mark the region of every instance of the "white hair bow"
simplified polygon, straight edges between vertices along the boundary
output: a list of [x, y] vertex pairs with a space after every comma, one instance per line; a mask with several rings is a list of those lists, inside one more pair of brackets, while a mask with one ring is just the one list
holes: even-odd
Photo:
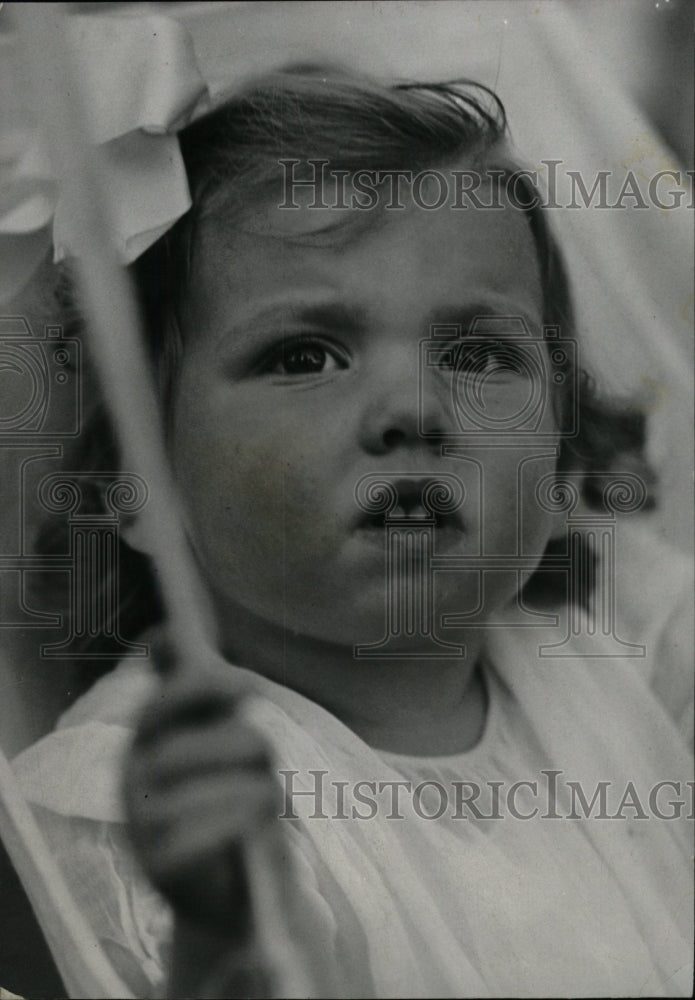
[[[190, 32], [175, 19], [159, 15], [111, 15], [82, 14], [67, 18], [67, 43], [76, 77], [85, 97], [86, 129], [89, 141], [98, 147], [106, 189], [111, 193], [109, 208], [114, 242], [123, 263], [131, 263], [176, 222], [192, 205], [176, 132], [210, 107], [209, 89], [199, 69]], [[0, 297], [8, 299], [19, 292], [53, 241], [55, 262], [72, 254], [75, 240], [75, 221], [65, 209], [42, 138], [27, 122], [26, 114], [15, 92], [14, 101], [3, 99], [5, 109], [0, 127], [0, 268], [4, 276], [0, 285]], [[12, 66], [19, 59], [11, 36], [4, 36], [5, 68], [0, 84], [3, 95], [17, 78]]]

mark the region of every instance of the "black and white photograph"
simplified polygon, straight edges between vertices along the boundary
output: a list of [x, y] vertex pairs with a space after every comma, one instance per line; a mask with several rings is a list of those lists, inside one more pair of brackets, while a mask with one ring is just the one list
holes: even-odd
[[0, 3], [0, 1000], [664, 997], [693, 995], [695, 809], [694, 724], [694, 0], [301, 0], [185, 2]]

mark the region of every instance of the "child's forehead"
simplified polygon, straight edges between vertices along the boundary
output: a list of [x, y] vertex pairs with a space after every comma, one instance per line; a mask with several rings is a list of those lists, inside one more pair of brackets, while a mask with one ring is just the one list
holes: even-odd
[[371, 211], [325, 205], [314, 208], [306, 196], [297, 209], [285, 208], [270, 198], [239, 211], [206, 216], [199, 230], [195, 258], [196, 281], [193, 288], [201, 292], [208, 307], [228, 295], [237, 309], [244, 301], [277, 289], [324, 283], [372, 299], [388, 302], [392, 284], [404, 284], [407, 294], [416, 286], [424, 299], [452, 302], [501, 298], [509, 288], [511, 300], [522, 298], [525, 313], [534, 313], [542, 308], [539, 264], [527, 215], [510, 204], [496, 210], [443, 208], [432, 212], [411, 204], [398, 211], [381, 206]]
[[[298, 180], [285, 170], [276, 183], [260, 191], [249, 190], [242, 204], [231, 182], [228, 193], [236, 196], [226, 202], [224, 183], [213, 197], [214, 210], [202, 213], [198, 226], [221, 245], [228, 244], [239, 234], [249, 233], [304, 243], [339, 247], [404, 216], [448, 216], [460, 220], [475, 212], [490, 212], [509, 219], [508, 207], [519, 215], [519, 207], [512, 205], [504, 181], [507, 170], [492, 165], [492, 161], [463, 157], [444, 165], [422, 170], [362, 170], [351, 173], [326, 161], [324, 166], [316, 167], [324, 161], [307, 161], [313, 172], [307, 180], [301, 172]], [[465, 193], [470, 187], [476, 195], [470, 200]], [[500, 145], [500, 155], [504, 157], [505, 149]]]
[[197, 260], [217, 255], [234, 257], [243, 243], [264, 241], [269, 255], [279, 252], [297, 253], [304, 249], [323, 248], [337, 253], [351, 249], [357, 242], [393, 241], [393, 229], [409, 230], [410, 238], [421, 240], [448, 238], [453, 245], [476, 244], [477, 253], [497, 253], [495, 244], [500, 235], [516, 243], [534, 243], [526, 213], [502, 195], [490, 205], [461, 204], [456, 202], [433, 208], [405, 196], [396, 208], [385, 197], [365, 209], [352, 203], [344, 189], [338, 197], [333, 190], [324, 188], [320, 192], [300, 191], [293, 195], [293, 204], [290, 208], [277, 196], [268, 196], [250, 201], [242, 208], [234, 208], [204, 215], [196, 227]]

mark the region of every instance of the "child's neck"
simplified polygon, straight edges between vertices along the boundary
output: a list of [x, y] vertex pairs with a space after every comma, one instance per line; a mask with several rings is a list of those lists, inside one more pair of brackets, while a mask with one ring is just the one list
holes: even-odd
[[466, 659], [442, 660], [423, 658], [356, 660], [352, 648], [324, 642], [293, 633], [260, 620], [240, 609], [234, 609], [234, 629], [225, 651], [229, 659], [300, 693], [329, 711], [373, 747], [395, 753], [434, 756], [463, 752], [475, 746], [483, 732], [487, 709], [486, 693], [480, 670], [475, 669], [480, 657], [482, 633], [466, 630]]

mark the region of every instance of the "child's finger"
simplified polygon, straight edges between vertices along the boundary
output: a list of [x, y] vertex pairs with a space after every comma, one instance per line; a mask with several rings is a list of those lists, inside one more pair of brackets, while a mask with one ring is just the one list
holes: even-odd
[[[261, 787], [246, 789], [243, 801], [233, 792], [226, 796], [210, 789], [210, 797], [204, 802], [204, 795], [198, 800], [196, 822], [177, 822], [173, 820], [159, 828], [166, 831], [157, 839], [158, 866], [172, 875], [195, 862], [202, 862], [208, 857], [225, 851], [229, 846], [240, 842], [247, 836], [256, 834], [276, 819], [279, 812], [277, 799]], [[176, 812], [176, 806], [171, 804], [172, 811]]]
[[224, 927], [230, 939], [236, 938], [240, 940], [247, 936], [251, 926], [251, 907], [243, 851], [239, 844], [225, 846], [219, 853], [206, 852], [202, 859], [193, 858], [184, 865], [159, 874], [155, 882], [159, 890], [175, 907], [179, 915], [184, 914], [193, 917], [198, 924], [202, 919], [212, 921], [217, 928]]
[[220, 718], [229, 717], [235, 713], [247, 691], [232, 678], [214, 677], [199, 678], [186, 672], [164, 680], [160, 691], [149, 703], [141, 715], [136, 731], [135, 746], [140, 747], [152, 742], [158, 742], [170, 728], [199, 727]]
[[272, 755], [265, 739], [252, 728], [238, 721], [226, 721], [221, 725], [205, 728], [204, 733], [185, 731], [174, 733], [162, 739], [161, 744], [140, 753], [140, 759], [137, 766], [146, 772], [155, 787], [165, 787], [217, 772], [224, 772], [233, 780], [234, 773], [240, 769], [260, 772], [270, 775], [272, 770]]
[[133, 834], [141, 856], [153, 881], [163, 891], [171, 896], [173, 887], [181, 888], [184, 883], [190, 888], [193, 874], [206, 883], [208, 891], [212, 891], [212, 875], [222, 867], [220, 859], [226, 859], [232, 848], [267, 827], [278, 813], [279, 790], [268, 787], [268, 783], [254, 779], [231, 782], [216, 779], [132, 805], [134, 813]]
[[157, 845], [171, 830], [204, 828], [210, 824], [212, 817], [219, 820], [231, 839], [242, 836], [254, 827], [257, 822], [279, 813], [281, 802], [281, 789], [267, 777], [240, 771], [231, 777], [225, 773], [210, 775], [166, 789], [153, 788], [149, 785], [133, 784], [127, 796], [126, 805], [135, 829], [135, 836], [138, 841]]

